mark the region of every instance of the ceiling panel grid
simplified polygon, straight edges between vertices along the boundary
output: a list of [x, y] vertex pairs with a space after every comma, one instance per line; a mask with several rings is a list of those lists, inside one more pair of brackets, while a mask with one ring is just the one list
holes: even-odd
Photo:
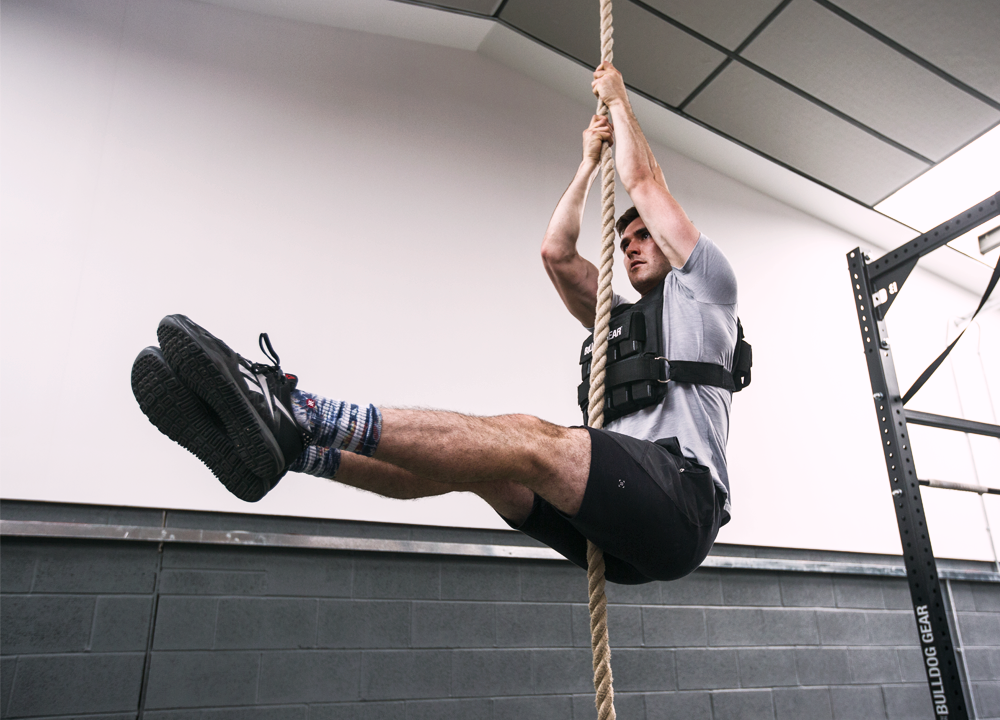
[[956, 78], [988, 96], [996, 102], [1000, 102], [1000, 6], [995, 0], [866, 0], [835, 0], [833, 4]]
[[690, 104], [687, 111], [692, 117], [758, 150], [867, 204], [873, 204], [882, 198], [886, 188], [900, 185], [931, 166], [886, 143], [739, 63], [732, 63]]
[[[614, 1], [615, 62], [633, 91], [869, 208], [1000, 122], [1000, 15], [993, 0], [641, 0]], [[489, 16], [522, 34], [590, 68], [599, 62], [599, 0], [447, 0], [424, 4]]]
[[893, 140], [936, 162], [949, 155], [983, 130], [1000, 120], [1000, 112], [983, 103], [811, 0], [796, 0], [742, 53], [747, 59]]

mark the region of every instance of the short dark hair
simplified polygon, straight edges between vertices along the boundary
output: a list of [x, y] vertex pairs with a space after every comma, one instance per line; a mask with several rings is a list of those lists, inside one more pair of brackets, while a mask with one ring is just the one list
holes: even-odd
[[632, 206], [621, 215], [615, 225], [615, 228], [619, 235], [621, 237], [627, 228], [633, 221], [639, 217], [639, 214], [636, 208]]

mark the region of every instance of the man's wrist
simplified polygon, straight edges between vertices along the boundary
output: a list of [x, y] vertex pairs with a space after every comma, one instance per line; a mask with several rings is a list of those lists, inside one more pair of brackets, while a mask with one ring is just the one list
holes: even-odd
[[605, 103], [610, 110], [619, 109], [626, 109], [629, 107], [629, 103], [627, 95], [622, 96], [615, 96], [606, 101]]

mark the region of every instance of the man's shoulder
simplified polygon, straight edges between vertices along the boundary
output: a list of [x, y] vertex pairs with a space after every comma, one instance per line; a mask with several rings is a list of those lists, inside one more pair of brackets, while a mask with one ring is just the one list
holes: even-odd
[[725, 254], [718, 245], [702, 232], [698, 241], [684, 265], [677, 269], [684, 273], [691, 272], [696, 266], [707, 264], [711, 265], [718, 264], [730, 265], [729, 261]]
[[674, 269], [670, 274], [674, 276], [674, 281], [688, 289], [696, 300], [716, 304], [732, 304], [737, 302], [737, 283], [735, 273], [728, 259], [720, 248], [705, 235], [701, 234], [699, 240], [684, 266]]

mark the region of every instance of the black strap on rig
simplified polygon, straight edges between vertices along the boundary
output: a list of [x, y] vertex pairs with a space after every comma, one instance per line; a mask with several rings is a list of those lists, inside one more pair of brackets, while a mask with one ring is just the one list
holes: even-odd
[[986, 303], [1000, 279], [1000, 260], [994, 269], [990, 280], [976, 310], [971, 317], [967, 326], [923, 372], [902, 397], [902, 404], [906, 405], [909, 401], [922, 387], [944, 361], [972, 323], [976, 316]]

